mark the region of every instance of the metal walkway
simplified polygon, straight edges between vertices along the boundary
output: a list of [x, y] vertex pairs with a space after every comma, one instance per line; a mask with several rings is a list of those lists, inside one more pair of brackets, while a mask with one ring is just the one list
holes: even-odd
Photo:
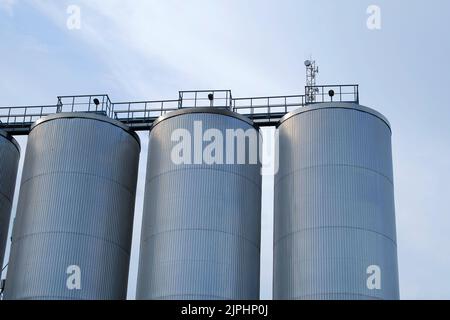
[[224, 108], [248, 117], [260, 126], [275, 126], [284, 115], [296, 109], [313, 103], [334, 102], [340, 102], [359, 103], [359, 85], [322, 85], [324, 86], [305, 87], [305, 92], [314, 92], [314, 100], [307, 102], [306, 95], [275, 96], [240, 98], [233, 98], [230, 90], [212, 90], [180, 91], [178, 99], [168, 100], [121, 102], [112, 102], [107, 94], [66, 96], [59, 96], [55, 105], [0, 107], [0, 129], [15, 135], [27, 135], [32, 124], [39, 119], [51, 114], [63, 112], [88, 112], [99, 113], [122, 122], [136, 131], [149, 130], [153, 122], [159, 117], [169, 112], [184, 108], [209, 107]]

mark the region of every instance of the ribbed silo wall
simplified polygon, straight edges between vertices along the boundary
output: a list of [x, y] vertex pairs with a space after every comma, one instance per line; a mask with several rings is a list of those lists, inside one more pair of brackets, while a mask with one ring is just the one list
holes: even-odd
[[2, 267], [7, 240], [13, 199], [15, 189], [18, 166], [20, 155], [20, 148], [15, 139], [5, 132], [0, 131], [0, 267]]
[[[395, 216], [391, 143], [391, 131], [389, 123], [382, 115], [371, 109], [354, 104], [338, 103], [328, 103], [309, 106], [287, 115], [279, 124], [279, 170], [275, 178], [274, 245], [274, 299], [399, 299]], [[382, 272], [374, 275], [381, 281], [381, 287], [374, 287], [371, 266], [378, 266]]]
[[[230, 164], [216, 163], [211, 165], [201, 161], [194, 165], [194, 153], [199, 154], [194, 148], [194, 141], [200, 138], [194, 132], [195, 123], [201, 123], [204, 133], [209, 129], [215, 129], [225, 137], [227, 129], [247, 131], [259, 141], [259, 133], [248, 119], [223, 109], [205, 108], [196, 108], [178, 111], [160, 119], [154, 124], [150, 134], [148, 159], [137, 291], [137, 299], [199, 299], [203, 300], [216, 299], [259, 299], [261, 186], [260, 163], [251, 161], [249, 154], [251, 148], [249, 142], [245, 151], [246, 161], [242, 164], [237, 164], [237, 156]], [[192, 138], [192, 164], [177, 164], [172, 161], [171, 154], [178, 140], [172, 141], [172, 134], [178, 129], [185, 129]], [[204, 147], [210, 143], [200, 141], [200, 146]]]
[[43, 118], [33, 125], [28, 140], [17, 213], [13, 231], [12, 245], [5, 292], [5, 299], [126, 299], [138, 165], [140, 149], [139, 138], [121, 123], [100, 115], [84, 113], [62, 113]]

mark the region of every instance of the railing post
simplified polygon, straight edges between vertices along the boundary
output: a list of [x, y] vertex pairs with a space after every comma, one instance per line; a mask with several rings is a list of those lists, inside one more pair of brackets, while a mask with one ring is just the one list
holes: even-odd
[[182, 108], [182, 104], [183, 96], [182, 92], [179, 92], [178, 107], [178, 109], [181, 109]]
[[359, 85], [356, 85], [356, 101], [359, 105]]
[[27, 108], [25, 108], [25, 110], [23, 120], [23, 124], [25, 124], [26, 116], [27, 112]]
[[148, 104], [146, 101], [144, 104], [144, 120], [147, 116], [147, 112], [149, 112], [147, 110]]
[[62, 102], [61, 97], [58, 97], [58, 100], [56, 113], [58, 113], [62, 112], [62, 106], [63, 106]]
[[194, 105], [194, 107], [197, 107], [197, 95], [198, 97], [197, 92], [195, 92]]

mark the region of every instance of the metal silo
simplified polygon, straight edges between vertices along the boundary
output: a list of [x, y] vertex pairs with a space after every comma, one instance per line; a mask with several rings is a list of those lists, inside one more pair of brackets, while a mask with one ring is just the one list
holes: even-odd
[[302, 108], [284, 117], [279, 124], [279, 171], [275, 177], [274, 299], [399, 299], [396, 235], [390, 125], [384, 116], [373, 110], [356, 104], [340, 103], [322, 103]]
[[18, 208], [14, 226], [10, 260], [7, 277], [5, 293], [5, 299], [126, 299], [127, 285], [140, 144], [138, 136], [121, 123], [101, 115], [86, 113], [59, 113], [41, 119], [34, 124], [29, 135], [22, 177]]
[[0, 269], [2, 266], [7, 240], [12, 204], [15, 188], [17, 172], [20, 155], [20, 148], [16, 140], [6, 133], [0, 130]]
[[[258, 159], [253, 162], [250, 150], [258, 147], [259, 133], [248, 119], [225, 109], [211, 108], [193, 108], [173, 112], [161, 118], [154, 124], [150, 133], [144, 209], [142, 229], [137, 294], [137, 299], [259, 299], [261, 184], [260, 165]], [[224, 137], [223, 151], [228, 155], [236, 156], [233, 161], [224, 159], [213, 164], [196, 157], [208, 154], [208, 146], [212, 140], [219, 142], [220, 138], [210, 138], [213, 134]], [[247, 141], [247, 147], [244, 151], [245, 161], [238, 160], [239, 141]], [[181, 142], [191, 141], [191, 145], [182, 151], [176, 147]], [[191, 160], [182, 163], [173, 158], [182, 154]], [[226, 140], [227, 132], [230, 137], [236, 133], [240, 138]], [[227, 146], [235, 151], [227, 154]], [[247, 139], [241, 140], [244, 133], [248, 134]]]

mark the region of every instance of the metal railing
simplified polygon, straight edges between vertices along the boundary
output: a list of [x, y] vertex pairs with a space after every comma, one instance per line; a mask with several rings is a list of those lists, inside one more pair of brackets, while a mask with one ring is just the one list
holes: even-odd
[[[179, 100], [163, 100], [159, 101], [149, 101], [127, 102], [122, 102], [114, 103], [113, 106], [114, 119], [118, 120], [125, 123], [131, 127], [141, 126], [150, 127], [152, 122], [159, 117], [169, 112], [174, 111], [179, 109]], [[149, 126], [145, 126], [146, 123]]]
[[237, 113], [245, 115], [253, 120], [264, 118], [270, 122], [274, 118], [280, 118], [287, 113], [292, 111], [297, 108], [305, 106], [305, 95], [291, 95], [289, 96], [273, 96], [261, 97], [239, 98], [233, 99], [233, 111]]
[[179, 91], [179, 108], [211, 107], [224, 108], [231, 110], [233, 98], [232, 97], [231, 90], [195, 90], [190, 91]]
[[16, 126], [27, 125], [31, 124], [41, 118], [50, 114], [56, 113], [58, 109], [57, 105], [47, 105], [43, 106], [24, 106], [4, 107], [0, 107], [0, 127], [11, 126]]
[[112, 102], [107, 94], [100, 94], [98, 95], [87, 95], [65, 96], [58, 96], [58, 102], [57, 104], [58, 108], [58, 112], [89, 112], [103, 114], [111, 118], [114, 118], [114, 110]]
[[314, 92], [312, 94], [314, 98], [314, 103], [334, 102], [338, 102], [359, 103], [359, 85], [322, 85], [313, 87], [305, 86], [305, 92]]
[[122, 122], [135, 130], [148, 130], [153, 122], [159, 117], [173, 111], [184, 108], [207, 107], [224, 108], [248, 117], [260, 126], [268, 126], [276, 124], [285, 114], [313, 103], [338, 102], [359, 103], [359, 85], [322, 85], [324, 86], [305, 87], [305, 92], [314, 92], [313, 102], [310, 102], [311, 96], [301, 95], [272, 96], [240, 98], [233, 98], [230, 90], [214, 90], [180, 91], [178, 99], [168, 100], [121, 102], [112, 102], [107, 94], [64, 96], [57, 96], [57, 105], [30, 106], [0, 107], [0, 128], [15, 134], [28, 134], [30, 126], [39, 119], [50, 114], [65, 112], [90, 112], [103, 115]]

